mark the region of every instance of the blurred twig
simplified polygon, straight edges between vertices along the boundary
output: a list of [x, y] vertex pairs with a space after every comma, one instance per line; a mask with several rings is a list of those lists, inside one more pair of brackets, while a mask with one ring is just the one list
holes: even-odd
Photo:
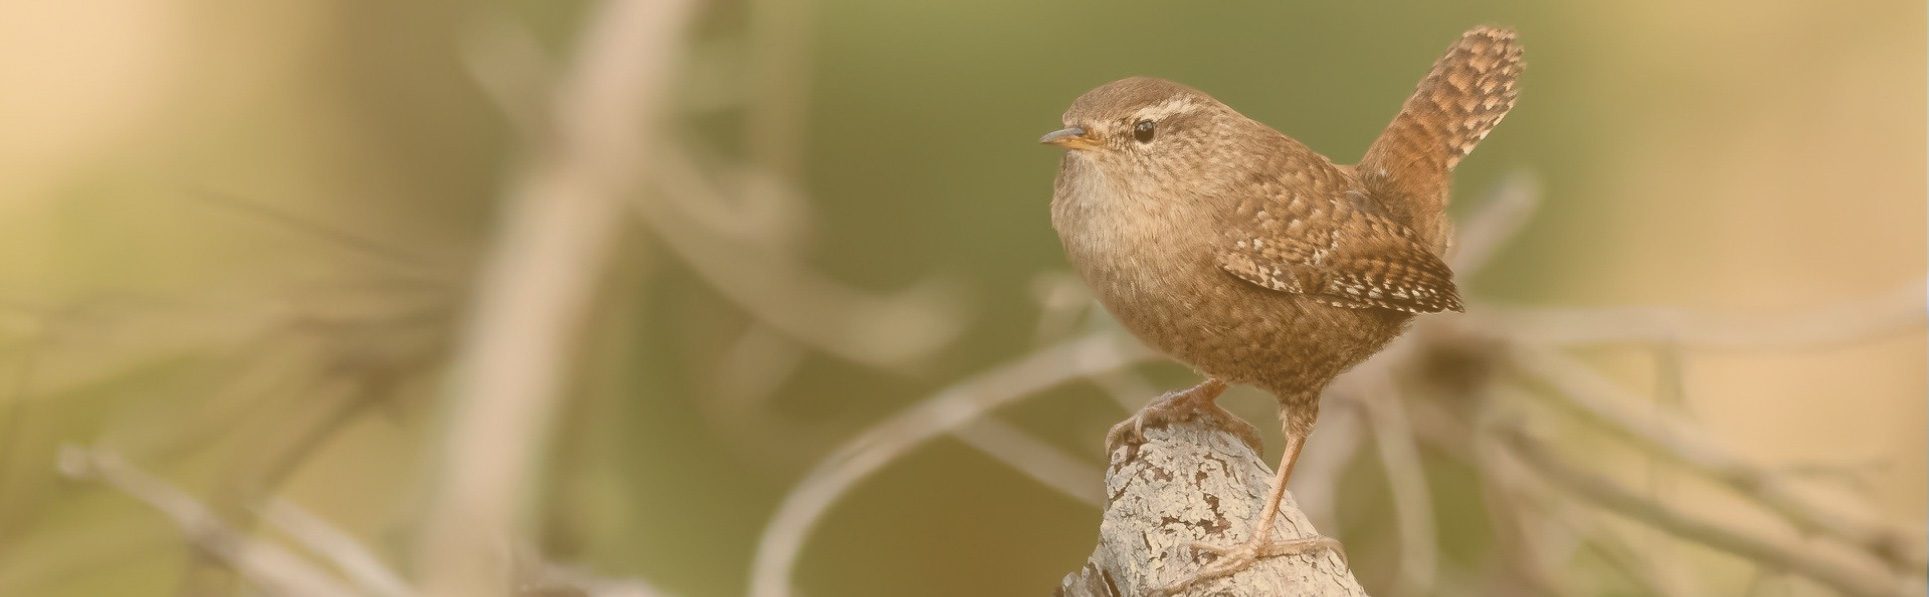
[[1498, 308], [1479, 314], [1488, 324], [1526, 341], [1561, 346], [1673, 342], [1684, 348], [1736, 351], [1776, 351], [1818, 349], [1902, 334], [1922, 327], [1929, 316], [1924, 306], [1929, 287], [1919, 282], [1886, 293], [1832, 304], [1802, 313], [1750, 317], [1728, 316], [1654, 307], [1590, 308]]
[[665, 192], [660, 198], [666, 208], [671, 208], [703, 229], [736, 245], [773, 253], [799, 248], [809, 236], [812, 215], [808, 200], [795, 178], [788, 178], [761, 165], [731, 160], [693, 137], [676, 144], [677, 151], [665, 151], [673, 158], [660, 166], [665, 173], [662, 179], [666, 185], [698, 192]]
[[785, 178], [795, 179], [801, 174], [803, 133], [805, 129], [811, 54], [809, 48], [813, 3], [800, 0], [757, 0], [750, 3], [749, 36], [752, 55], [750, 78], [752, 90], [746, 128], [752, 161], [773, 170]]
[[449, 265], [433, 263], [408, 251], [343, 227], [327, 224], [312, 216], [294, 214], [281, 208], [235, 194], [211, 189], [188, 190], [187, 196], [202, 204], [237, 213], [318, 240], [323, 245], [361, 256], [411, 276], [413, 281], [444, 286], [455, 283], [459, 272]]
[[328, 522], [287, 500], [274, 499], [268, 502], [261, 515], [265, 521], [281, 530], [312, 553], [324, 559], [370, 594], [379, 597], [405, 597], [414, 593], [404, 580], [360, 543]]
[[1134, 344], [1107, 334], [1088, 336], [1043, 349], [953, 385], [863, 432], [822, 460], [795, 485], [764, 528], [751, 569], [749, 594], [753, 597], [781, 597], [791, 594], [791, 574], [805, 539], [823, 515], [849, 489], [917, 445], [948, 432], [996, 408], [1057, 385], [1146, 360], [1153, 355]]
[[497, 13], [487, 13], [473, 21], [464, 32], [459, 54], [464, 66], [512, 125], [511, 130], [533, 136], [541, 130], [544, 120], [542, 91], [552, 89], [554, 73], [545, 54], [533, 33], [505, 15]]
[[[1052, 272], [1033, 277], [1032, 294], [1040, 309], [1040, 316], [1034, 334], [1034, 342], [1039, 345], [1067, 337], [1077, 329], [1082, 321], [1089, 330], [1123, 333], [1103, 310], [1099, 309], [1096, 301], [1077, 278], [1066, 272]], [[1137, 372], [1127, 369], [1116, 369], [1095, 374], [1091, 380], [1127, 412], [1136, 412], [1148, 398], [1161, 394]]]
[[1100, 468], [1089, 464], [1015, 426], [995, 418], [985, 417], [956, 429], [953, 434], [971, 446], [1065, 496], [1089, 505], [1102, 506], [1104, 498], [1102, 488], [1090, 480], [1103, 477]]
[[[874, 367], [894, 369], [922, 361], [954, 338], [964, 324], [956, 312], [955, 292], [934, 281], [893, 296], [877, 296], [841, 284], [813, 271], [783, 251], [730, 242], [699, 225], [699, 221], [665, 203], [639, 198], [631, 203], [638, 214], [668, 249], [732, 303], [784, 335], [827, 354]], [[696, 171], [693, 165], [669, 152], [658, 184], [663, 193], [708, 203], [726, 202], [724, 191]]]
[[517, 535], [519, 503], [528, 490], [553, 406], [563, 388], [563, 375], [584, 325], [600, 273], [611, 254], [621, 222], [619, 200], [641, 180], [657, 115], [669, 95], [666, 89], [694, 3], [687, 0], [609, 0], [590, 13], [573, 62], [558, 84], [543, 153], [536, 155], [507, 198], [497, 238], [483, 266], [470, 319], [457, 349], [445, 402], [445, 428], [435, 449], [433, 482], [415, 551], [422, 586], [427, 594], [468, 597], [506, 594], [510, 587], [509, 545]]
[[[184, 362], [219, 362], [217, 368], [198, 368], [180, 384], [182, 388], [201, 388], [212, 382], [212, 390], [169, 391], [173, 385], [142, 385], [144, 410], [116, 411], [99, 432], [103, 439], [152, 462], [175, 462], [204, 447], [238, 442], [242, 449], [218, 453], [223, 478], [205, 506], [232, 531], [245, 534], [252, 528], [258, 504], [334, 433], [365, 408], [392, 396], [367, 382], [434, 359], [443, 323], [407, 301], [399, 308], [382, 292], [331, 302], [337, 295], [293, 297], [280, 303], [242, 300], [199, 301], [128, 292], [107, 292], [55, 308], [34, 308], [36, 355], [86, 357], [58, 359], [56, 372], [23, 388], [19, 409], [57, 400], [72, 408], [72, 398], [113, 395], [112, 386]], [[17, 516], [38, 517], [50, 504], [33, 498], [45, 492], [45, 466], [16, 466], [4, 472], [14, 483], [0, 490]], [[212, 553], [200, 552], [182, 590], [193, 593], [230, 592], [233, 568]], [[138, 540], [116, 545], [116, 549], [56, 556], [76, 560], [42, 567], [48, 570], [97, 567], [164, 544]], [[156, 342], [151, 338], [172, 338], [171, 330], [192, 330], [193, 341]], [[194, 413], [157, 425], [156, 412]], [[31, 585], [62, 572], [54, 572], [24, 581]], [[31, 443], [52, 448], [51, 436]], [[5, 436], [23, 442], [34, 433]], [[341, 391], [345, 385], [357, 385], [351, 396]], [[117, 350], [123, 342], [141, 350]]]
[[73, 478], [97, 480], [145, 503], [164, 514], [179, 527], [190, 545], [232, 568], [257, 586], [275, 595], [331, 597], [360, 593], [298, 556], [276, 545], [255, 539], [231, 527], [206, 506], [172, 486], [124, 463], [116, 456], [85, 448], [70, 447], [62, 451], [60, 464], [63, 472]]
[[616, 579], [600, 577], [578, 567], [545, 562], [534, 564], [535, 569], [526, 575], [530, 577], [519, 586], [519, 592], [526, 595], [580, 595], [584, 597], [666, 597], [670, 594], [639, 579]]
[[[1697, 597], [1710, 594], [1697, 581], [1696, 577], [1686, 572], [1685, 562], [1672, 551], [1657, 552], [1652, 541], [1638, 543], [1628, 529], [1614, 528], [1598, 519], [1601, 515], [1589, 517], [1575, 513], [1562, 515], [1546, 516], [1550, 523], [1574, 527], [1572, 532], [1583, 537], [1585, 547], [1592, 549], [1611, 565], [1618, 566], [1647, 593], [1660, 597]], [[1642, 526], [1636, 530], [1649, 531], [1654, 530]], [[1649, 533], [1643, 532], [1639, 538], [1646, 539]]]
[[1538, 179], [1528, 171], [1518, 171], [1508, 175], [1483, 203], [1460, 226], [1457, 241], [1449, 258], [1452, 269], [1460, 278], [1465, 279], [1486, 268], [1502, 246], [1513, 239], [1531, 218], [1540, 204], [1540, 191]]
[[1524, 480], [1529, 474], [1519, 462], [1507, 456], [1504, 446], [1492, 439], [1490, 429], [1496, 416], [1490, 412], [1474, 423], [1477, 428], [1470, 434], [1455, 434], [1452, 440], [1470, 442], [1470, 462], [1475, 468], [1483, 490], [1481, 494], [1496, 537], [1498, 558], [1528, 595], [1580, 595], [1565, 582], [1559, 566], [1568, 554], [1558, 546], [1549, 545], [1550, 530], [1544, 506], [1547, 500]]
[[1879, 522], [1875, 516], [1834, 506], [1809, 497], [1782, 474], [1751, 464], [1708, 439], [1706, 433], [1678, 420], [1664, 416], [1635, 413], [1631, 405], [1639, 403], [1623, 389], [1587, 367], [1550, 351], [1524, 349], [1513, 351], [1511, 361], [1526, 377], [1548, 384], [1554, 391], [1536, 394], [1569, 412], [1583, 416], [1603, 429], [1627, 439], [1651, 453], [1680, 464], [1774, 511], [1800, 529], [1837, 539], [1890, 562], [1899, 569], [1921, 571], [1929, 567], [1922, 553], [1910, 546], [1920, 533]]
[[1503, 432], [1502, 438], [1511, 449], [1511, 453], [1548, 479], [1584, 499], [1688, 539], [1807, 577], [1849, 595], [1861, 597], [1892, 597], [1922, 594], [1923, 587], [1884, 571], [1879, 561], [1867, 559], [1851, 563], [1826, 557], [1814, 548], [1749, 530], [1721, 524], [1640, 495], [1637, 491], [1564, 462], [1553, 456], [1552, 448], [1516, 429]]
[[1404, 594], [1425, 595], [1433, 593], [1438, 568], [1437, 535], [1432, 496], [1404, 404], [1393, 379], [1381, 376], [1359, 402], [1363, 407], [1378, 453], [1393, 499], [1400, 537], [1400, 562], [1398, 582]]
[[[776, 127], [752, 125], [748, 128], [757, 136], [752, 164], [732, 164], [708, 151], [697, 140], [653, 140], [649, 196], [633, 195], [632, 209], [669, 250], [727, 299], [765, 325], [808, 347], [863, 365], [893, 370], [924, 361], [963, 329], [954, 287], [936, 279], [892, 295], [879, 295], [845, 285], [819, 273], [793, 256], [798, 249], [790, 245], [808, 212], [799, 207], [804, 201], [783, 169], [757, 160], [786, 161], [802, 130], [788, 124]], [[498, 104], [519, 124], [535, 120], [524, 115], [530, 102], [521, 88], [548, 78], [544, 59], [529, 41], [530, 35], [507, 22], [492, 19], [478, 27], [465, 54], [471, 70]], [[794, 102], [753, 106], [749, 119], [765, 123], [793, 118]], [[774, 20], [759, 26], [790, 31], [799, 24]], [[778, 60], [795, 62], [796, 56], [777, 56]], [[772, 9], [760, 5], [758, 18]], [[760, 97], [760, 102], [777, 101], [775, 97]], [[498, 64], [489, 57], [509, 58]]]

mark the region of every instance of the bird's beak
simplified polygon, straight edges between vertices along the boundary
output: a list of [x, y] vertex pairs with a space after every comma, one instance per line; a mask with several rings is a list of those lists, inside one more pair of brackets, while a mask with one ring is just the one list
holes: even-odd
[[1081, 149], [1095, 145], [1090, 138], [1085, 136], [1085, 130], [1079, 127], [1069, 127], [1062, 129], [1056, 130], [1046, 134], [1039, 139], [1039, 143], [1056, 145], [1068, 149]]

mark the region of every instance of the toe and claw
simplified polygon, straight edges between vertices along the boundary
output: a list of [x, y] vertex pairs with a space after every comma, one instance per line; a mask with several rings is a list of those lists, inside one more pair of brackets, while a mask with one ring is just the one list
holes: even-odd
[[1216, 427], [1232, 432], [1257, 453], [1260, 449], [1259, 435], [1254, 427], [1216, 404], [1216, 399], [1227, 387], [1226, 383], [1217, 379], [1208, 379], [1198, 385], [1186, 390], [1169, 393], [1147, 405], [1128, 419], [1113, 426], [1108, 432], [1105, 445], [1109, 451], [1122, 445], [1143, 443], [1145, 430], [1177, 422], [1198, 419], [1211, 420]]
[[1298, 539], [1284, 540], [1275, 537], [1255, 538], [1237, 546], [1227, 547], [1213, 545], [1201, 542], [1192, 542], [1189, 547], [1200, 553], [1212, 554], [1215, 559], [1186, 579], [1165, 587], [1153, 595], [1163, 596], [1176, 595], [1195, 585], [1241, 572], [1266, 559], [1312, 553], [1330, 549], [1344, 560], [1345, 556], [1342, 546], [1337, 540], [1323, 535]]

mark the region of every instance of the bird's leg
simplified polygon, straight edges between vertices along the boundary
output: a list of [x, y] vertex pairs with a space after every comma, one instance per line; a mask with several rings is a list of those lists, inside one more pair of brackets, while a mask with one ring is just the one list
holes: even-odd
[[1176, 594], [1195, 584], [1239, 572], [1266, 558], [1302, 554], [1330, 548], [1345, 558], [1341, 544], [1330, 537], [1318, 536], [1290, 539], [1275, 538], [1273, 530], [1295, 462], [1317, 416], [1317, 401], [1309, 409], [1296, 409], [1284, 413], [1285, 449], [1271, 486], [1266, 503], [1249, 539], [1243, 544], [1230, 548], [1195, 542], [1191, 544], [1192, 549], [1216, 555], [1214, 561], [1191, 577], [1162, 589], [1157, 595]]
[[1109, 453], [1124, 442], [1142, 443], [1144, 429], [1201, 417], [1212, 420], [1218, 427], [1239, 436], [1257, 454], [1260, 450], [1260, 440], [1255, 428], [1217, 405], [1216, 400], [1227, 388], [1227, 382], [1216, 378], [1210, 378], [1187, 390], [1170, 392], [1144, 407], [1130, 418], [1115, 425], [1109, 430], [1105, 444]]

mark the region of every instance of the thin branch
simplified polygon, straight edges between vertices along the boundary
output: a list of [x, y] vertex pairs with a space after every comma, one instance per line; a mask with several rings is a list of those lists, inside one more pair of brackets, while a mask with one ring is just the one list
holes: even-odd
[[[1124, 332], [1102, 310], [1082, 282], [1068, 272], [1046, 272], [1033, 277], [1031, 288], [1033, 297], [1039, 306], [1040, 314], [1034, 333], [1034, 343], [1043, 344], [1068, 336], [1082, 324], [1094, 331]], [[1146, 404], [1147, 397], [1161, 395], [1141, 374], [1129, 369], [1116, 369], [1093, 376], [1092, 381], [1126, 412], [1136, 412]]]
[[68, 447], [61, 450], [60, 465], [62, 472], [72, 478], [96, 480], [152, 507], [172, 520], [193, 547], [231, 568], [268, 593], [278, 595], [330, 597], [357, 593], [318, 567], [281, 547], [254, 538], [231, 527], [206, 506], [180, 490], [127, 464], [115, 455], [81, 447]]
[[[1683, 561], [1672, 553], [1654, 553], [1652, 541], [1639, 545], [1627, 530], [1613, 528], [1597, 520], [1582, 522], [1575, 520], [1578, 516], [1551, 516], [1549, 520], [1576, 527], [1575, 533], [1584, 538], [1584, 544], [1596, 552], [1611, 565], [1619, 567], [1648, 593], [1660, 597], [1696, 597], [1710, 594], [1691, 575], [1684, 573]], [[1652, 530], [1642, 526], [1640, 530]], [[1645, 532], [1641, 538], [1649, 538]]]
[[1484, 269], [1501, 247], [1514, 238], [1530, 219], [1540, 204], [1541, 191], [1538, 179], [1528, 171], [1518, 171], [1509, 175], [1490, 193], [1491, 197], [1469, 216], [1459, 228], [1458, 240], [1449, 256], [1452, 270], [1461, 277], [1466, 277]]
[[328, 224], [313, 216], [296, 214], [260, 201], [223, 191], [203, 188], [188, 191], [185, 195], [201, 204], [269, 223], [319, 241], [324, 245], [364, 257], [410, 274], [415, 280], [440, 286], [455, 282], [456, 272], [448, 265], [434, 263], [410, 251], [387, 242], [369, 237], [348, 227]]
[[1015, 426], [992, 417], [984, 417], [952, 432], [960, 440], [1062, 495], [1089, 505], [1100, 506], [1104, 500], [1101, 483], [1103, 472], [1099, 467], [1087, 463]]
[[814, 3], [800, 0], [756, 0], [749, 3], [749, 35], [751, 56], [751, 99], [745, 129], [752, 161], [787, 179], [798, 179], [803, 163], [802, 156], [811, 68], [811, 20]]
[[[1537, 593], [1572, 595], [1578, 591], [1556, 584], [1555, 579], [1564, 577], [1552, 563], [1569, 559], [1578, 548], [1592, 548], [1610, 565], [1646, 589], [1646, 593], [1664, 597], [1686, 597], [1705, 593], [1690, 588], [1690, 579], [1655, 565], [1658, 555], [1636, 548], [1627, 534], [1602, 523], [1598, 512], [1579, 512], [1571, 500], [1551, 495], [1546, 483], [1531, 483], [1533, 472], [1512, 453], [1502, 437], [1517, 425], [1514, 399], [1527, 391], [1514, 384], [1495, 385], [1494, 392], [1510, 400], [1492, 400], [1478, 415], [1477, 429], [1471, 437], [1475, 461], [1486, 489], [1481, 493], [1489, 500], [1490, 515], [1500, 524], [1507, 524], [1514, 543], [1510, 558], [1526, 563]], [[1559, 545], [1549, 545], [1552, 535], [1566, 540]]]
[[548, 152], [536, 157], [508, 196], [497, 237], [484, 264], [466, 332], [458, 345], [443, 407], [445, 427], [434, 449], [432, 484], [415, 550], [422, 587], [428, 595], [473, 596], [504, 595], [510, 588], [510, 546], [516, 537], [522, 497], [526, 495], [578, 336], [583, 333], [599, 278], [614, 249], [621, 223], [619, 199], [640, 182], [657, 115], [665, 106], [670, 72], [682, 47], [682, 35], [695, 6], [688, 0], [610, 0], [591, 12], [573, 64], [560, 81], [554, 101]]
[[665, 192], [661, 198], [664, 208], [734, 245], [755, 248], [767, 253], [795, 250], [808, 235], [812, 217], [807, 198], [795, 185], [762, 166], [731, 161], [695, 138], [686, 138], [660, 153], [674, 157], [659, 164], [665, 186], [696, 192]]
[[767, 406], [766, 401], [789, 379], [797, 372], [807, 355], [794, 341], [757, 321], [750, 321], [746, 328], [719, 356], [712, 376], [717, 410], [729, 416], [756, 416], [757, 411]]
[[[879, 296], [853, 288], [816, 273], [786, 252], [727, 242], [684, 214], [658, 202], [637, 197], [630, 206], [668, 250], [729, 301], [784, 335], [825, 353], [860, 364], [889, 369], [916, 364], [951, 342], [964, 327], [950, 291], [931, 281], [893, 295]], [[663, 194], [711, 198], [720, 203], [726, 193], [673, 158], [665, 160], [657, 185]]]
[[260, 514], [265, 521], [302, 545], [305, 549], [327, 561], [359, 586], [367, 594], [383, 597], [405, 597], [415, 594], [404, 580], [357, 540], [326, 521], [291, 502], [272, 498]]
[[1800, 529], [1835, 538], [1890, 562], [1899, 570], [1921, 571], [1928, 567], [1917, 532], [1890, 525], [1853, 510], [1835, 507], [1807, 496], [1781, 474], [1747, 462], [1712, 441], [1691, 426], [1673, 418], [1638, 412], [1631, 406], [1640, 402], [1636, 396], [1589, 368], [1555, 352], [1524, 347], [1510, 352], [1512, 365], [1529, 379], [1539, 380], [1555, 391], [1530, 393], [1599, 424], [1602, 428], [1634, 442], [1646, 451], [1678, 463], [1779, 514]]
[[552, 562], [542, 561], [532, 548], [526, 546], [520, 550], [525, 569], [523, 576], [527, 578], [517, 589], [521, 595], [551, 595], [556, 594], [579, 595], [586, 597], [668, 597], [668, 593], [640, 579], [602, 577], [585, 568]]
[[490, 12], [483, 15], [465, 29], [460, 41], [459, 56], [465, 68], [496, 107], [501, 110], [515, 132], [529, 134], [541, 129], [542, 117], [540, 90], [549, 88], [555, 75], [536, 35], [525, 26], [498, 12]]
[[[557, 587], [578, 592], [585, 597], [665, 597], [667, 593], [642, 580], [634, 579], [611, 579], [592, 576], [585, 572], [572, 568], [551, 564], [543, 568], [540, 583], [542, 587]], [[550, 593], [537, 592], [545, 595]]]
[[1714, 522], [1664, 503], [1641, 496], [1637, 491], [1564, 462], [1552, 455], [1552, 448], [1516, 430], [1502, 432], [1501, 439], [1508, 445], [1511, 455], [1523, 461], [1549, 481], [1590, 502], [1669, 532], [1680, 537], [1809, 578], [1843, 593], [1858, 597], [1893, 597], [1922, 594], [1924, 588], [1889, 572], [1876, 560], [1866, 557], [1854, 562], [1844, 562], [1824, 557], [1813, 547]]
[[912, 448], [940, 436], [995, 409], [1051, 387], [1150, 359], [1153, 355], [1136, 344], [1108, 333], [1077, 339], [1046, 348], [953, 385], [863, 432], [820, 462], [787, 494], [761, 535], [751, 569], [749, 594], [753, 597], [783, 597], [791, 594], [791, 574], [806, 539], [826, 511], [854, 486]]
[[1575, 309], [1549, 308], [1488, 308], [1478, 314], [1484, 324], [1522, 340], [1542, 344], [1571, 347], [1595, 345], [1677, 343], [1684, 348], [1732, 351], [1778, 351], [1822, 349], [1901, 335], [1922, 329], [1929, 316], [1925, 306], [1926, 283], [1920, 282], [1889, 292], [1821, 307], [1802, 313], [1749, 317], [1725, 316], [1658, 307], [1631, 307]]
[[1393, 498], [1401, 544], [1398, 583], [1403, 594], [1422, 595], [1433, 594], [1438, 571], [1438, 545], [1432, 498], [1410, 422], [1397, 388], [1392, 379], [1381, 377], [1376, 389], [1359, 400], [1368, 420], [1366, 427], [1371, 430]]
[[[1034, 275], [1029, 286], [1031, 297], [1038, 307], [1039, 313], [1033, 335], [1034, 342], [1041, 344], [1071, 335], [1079, 324], [1096, 305], [1094, 298], [1079, 279], [1066, 271], [1047, 271]], [[1144, 396], [1157, 394], [1141, 394], [1140, 399]]]
[[1516, 573], [1532, 594], [1566, 596], [1580, 594], [1559, 580], [1565, 577], [1555, 563], [1566, 560], [1570, 553], [1561, 546], [1549, 545], [1552, 532], [1566, 530], [1552, 527], [1553, 516], [1545, 512], [1545, 496], [1532, 491], [1523, 479], [1527, 474], [1523, 465], [1506, 455], [1504, 446], [1493, 439], [1490, 427], [1494, 417], [1488, 408], [1477, 424], [1481, 428], [1463, 437], [1471, 442], [1471, 461], [1483, 487], [1481, 495], [1496, 536], [1500, 561]]

